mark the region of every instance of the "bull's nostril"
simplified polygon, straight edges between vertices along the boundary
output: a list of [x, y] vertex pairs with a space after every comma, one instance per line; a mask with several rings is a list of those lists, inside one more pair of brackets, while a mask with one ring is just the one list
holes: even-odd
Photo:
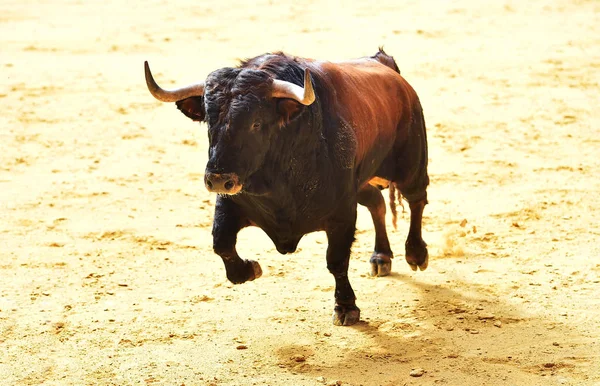
[[224, 188], [228, 191], [232, 189], [233, 189], [234, 185], [235, 185], [233, 181], [232, 180], [228, 180], [224, 185]]
[[208, 181], [207, 179], [206, 184], [209, 189], [212, 189], [213, 185], [211, 181], [209, 179]]

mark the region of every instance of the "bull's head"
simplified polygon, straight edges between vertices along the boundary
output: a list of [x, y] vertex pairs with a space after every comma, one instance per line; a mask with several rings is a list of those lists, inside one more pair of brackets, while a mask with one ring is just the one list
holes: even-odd
[[304, 73], [304, 87], [285, 81], [275, 79], [265, 71], [245, 68], [225, 68], [212, 72], [204, 82], [172, 90], [165, 90], [158, 86], [151, 73], [147, 62], [145, 62], [145, 75], [148, 88], [151, 94], [157, 99], [164, 102], [176, 102], [178, 109], [194, 121], [204, 121], [208, 124], [209, 147], [209, 157], [205, 174], [205, 185], [209, 191], [224, 194], [238, 194], [250, 177], [260, 169], [274, 136], [281, 127], [299, 116], [303, 109], [315, 101], [315, 96], [308, 68]]

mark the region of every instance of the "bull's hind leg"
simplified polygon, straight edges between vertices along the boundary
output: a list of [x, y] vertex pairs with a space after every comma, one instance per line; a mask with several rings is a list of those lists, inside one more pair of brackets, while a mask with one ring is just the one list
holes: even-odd
[[379, 189], [371, 185], [367, 185], [358, 192], [358, 202], [362, 205], [367, 207], [371, 214], [375, 229], [375, 246], [374, 251], [370, 259], [371, 271], [371, 276], [385, 276], [390, 274], [393, 255], [388, 238], [385, 223], [385, 215], [386, 213], [385, 202]]
[[422, 226], [422, 217], [424, 208], [426, 204], [426, 198], [418, 201], [409, 201], [411, 216], [409, 232], [405, 245], [406, 255], [406, 260], [413, 271], [416, 271], [418, 267], [421, 270], [425, 270], [428, 265], [428, 254], [427, 245], [422, 238], [422, 234], [421, 230]]
[[406, 260], [413, 270], [425, 270], [428, 265], [428, 255], [427, 246], [422, 237], [422, 219], [424, 207], [427, 203], [427, 187], [429, 183], [429, 179], [427, 171], [428, 161], [427, 141], [425, 125], [422, 110], [418, 104], [413, 114], [413, 118], [406, 143], [397, 154], [402, 154], [397, 165], [398, 178], [393, 182], [409, 203], [411, 215], [409, 233], [405, 244]]

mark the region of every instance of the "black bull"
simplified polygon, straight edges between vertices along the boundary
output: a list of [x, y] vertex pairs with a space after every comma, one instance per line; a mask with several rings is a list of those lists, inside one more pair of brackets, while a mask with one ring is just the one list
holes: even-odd
[[394, 59], [381, 50], [373, 56], [337, 63], [292, 57], [281, 53], [267, 54], [242, 62], [238, 67], [215, 70], [204, 82], [174, 90], [163, 90], [155, 82], [146, 63], [145, 68], [148, 88], [158, 100], [172, 102], [189, 118], [208, 123], [209, 157], [205, 175], [206, 188], [217, 193], [212, 235], [214, 251], [223, 259], [228, 280], [237, 284], [258, 278], [263, 273], [257, 261], [241, 259], [236, 248], [237, 233], [246, 226], [258, 226], [268, 235], [282, 254], [294, 252], [301, 238], [309, 232], [325, 231], [328, 239], [326, 256], [327, 266], [336, 281], [333, 321], [337, 325], [351, 325], [359, 321], [360, 312], [355, 303], [355, 296], [347, 275], [351, 246], [354, 240], [358, 203], [367, 207], [371, 213], [375, 229], [375, 248], [370, 260], [373, 275], [384, 276], [390, 273], [392, 253], [385, 226], [385, 203], [380, 190], [389, 187], [391, 208], [395, 219], [396, 190], [409, 202], [411, 216], [409, 233], [405, 244], [406, 260], [413, 270], [427, 268], [428, 252], [421, 235], [422, 214], [427, 201], [427, 138], [422, 108], [414, 89], [402, 78]]

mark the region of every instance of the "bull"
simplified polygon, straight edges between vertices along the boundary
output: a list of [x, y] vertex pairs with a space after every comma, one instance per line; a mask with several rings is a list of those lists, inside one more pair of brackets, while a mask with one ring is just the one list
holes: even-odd
[[212, 233], [214, 252], [222, 258], [228, 280], [236, 284], [260, 278], [262, 271], [258, 262], [241, 258], [236, 248], [237, 234], [244, 227], [257, 226], [267, 234], [281, 254], [294, 253], [302, 236], [315, 231], [325, 231], [328, 241], [326, 256], [327, 267], [335, 280], [333, 323], [337, 325], [352, 325], [360, 321], [360, 312], [348, 276], [349, 259], [354, 238], [358, 204], [366, 206], [371, 214], [375, 230], [374, 252], [370, 258], [372, 276], [384, 276], [390, 274], [393, 255], [385, 225], [386, 206], [381, 190], [389, 187], [394, 226], [396, 221], [396, 199], [404, 198], [410, 207], [410, 226], [405, 245], [405, 259], [413, 270], [428, 268], [428, 250], [422, 238], [422, 214], [427, 201], [427, 188], [429, 184], [426, 130], [422, 107], [415, 91], [401, 75], [395, 60], [380, 48], [375, 55], [342, 62], [321, 61], [290, 56], [281, 52], [265, 54], [241, 62], [237, 67], [217, 69], [203, 82], [168, 91], [157, 85], [145, 61], [145, 75], [148, 89], [155, 98], [164, 102], [175, 102], [178, 109], [191, 120], [207, 123], [209, 147], [204, 183], [209, 192], [217, 193]]

